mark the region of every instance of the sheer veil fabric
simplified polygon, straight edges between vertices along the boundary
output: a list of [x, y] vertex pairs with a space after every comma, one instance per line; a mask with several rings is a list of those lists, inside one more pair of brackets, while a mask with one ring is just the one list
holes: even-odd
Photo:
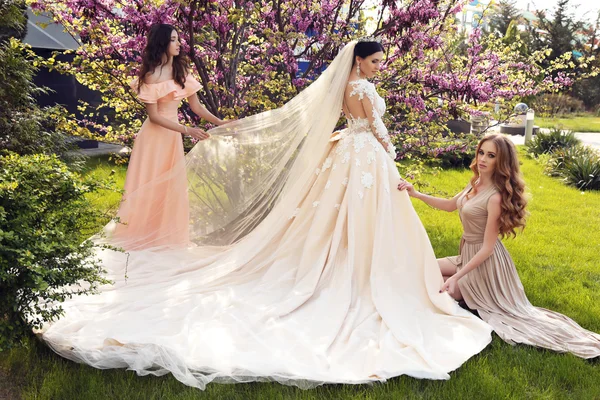
[[404, 374], [418, 378], [449, 379], [449, 374], [491, 341], [491, 327], [461, 308], [446, 294], [439, 294], [442, 278], [429, 239], [406, 193], [393, 190], [399, 178], [395, 164], [369, 130], [356, 130], [335, 143], [329, 140], [339, 118], [356, 42], [346, 45], [332, 63], [315, 82], [281, 108], [236, 121], [211, 131], [212, 139], [197, 144], [186, 157], [190, 204], [190, 246], [184, 249], [158, 248], [122, 253], [105, 250], [98, 253], [114, 284], [105, 286], [98, 295], [78, 297], [66, 302], [64, 318], [44, 328], [43, 338], [59, 355], [100, 368], [128, 368], [142, 375], [171, 373], [185, 384], [203, 389], [208, 382], [239, 382], [273, 380], [307, 389], [324, 383], [361, 383], [381, 381]]

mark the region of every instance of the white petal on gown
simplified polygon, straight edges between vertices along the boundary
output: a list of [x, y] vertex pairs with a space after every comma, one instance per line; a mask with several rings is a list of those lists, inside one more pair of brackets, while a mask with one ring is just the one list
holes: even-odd
[[[104, 287], [100, 295], [75, 298], [65, 303], [66, 316], [46, 328], [42, 338], [62, 356], [100, 368], [128, 368], [142, 375], [170, 373], [187, 385], [203, 388], [209, 382], [237, 382], [272, 380], [307, 388], [324, 383], [358, 383], [381, 381], [404, 374], [417, 378], [444, 379], [469, 358], [483, 349], [491, 340], [491, 327], [461, 308], [446, 294], [438, 293], [442, 280], [430, 241], [406, 193], [395, 189], [399, 176], [394, 162], [372, 132], [366, 119], [354, 119], [349, 128], [339, 133], [315, 171], [313, 182], [282, 223], [268, 218], [240, 241], [228, 247], [195, 247], [185, 251], [131, 252], [125, 281], [125, 254], [103, 251], [103, 262], [116, 284]], [[386, 106], [372, 85], [364, 85], [381, 116]]]

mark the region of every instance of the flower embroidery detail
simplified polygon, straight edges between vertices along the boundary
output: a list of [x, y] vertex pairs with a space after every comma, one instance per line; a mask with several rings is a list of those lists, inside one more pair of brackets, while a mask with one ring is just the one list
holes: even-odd
[[359, 153], [362, 148], [364, 148], [367, 139], [365, 135], [360, 134], [354, 136], [354, 148], [356, 153]]
[[361, 166], [361, 163], [359, 158], [356, 158], [355, 161], [356, 166], [359, 167]]
[[348, 83], [352, 85], [352, 90], [350, 94], [350, 97], [354, 96], [358, 96], [359, 100], [363, 100], [365, 94], [373, 104], [374, 103], [376, 92], [374, 87], [372, 83], [364, 79], [354, 80]]
[[361, 182], [362, 184], [366, 189], [370, 189], [372, 186], [374, 182], [374, 179], [372, 174], [368, 172], [362, 172]]
[[323, 164], [322, 169], [325, 170], [331, 167], [332, 163], [332, 159], [328, 157]]
[[325, 186], [325, 189], [328, 189], [331, 185], [331, 181], [329, 180], [328, 180]]
[[346, 176], [342, 182], [342, 185], [347, 186], [349, 181], [349, 178], [347, 177]]
[[371, 151], [367, 153], [367, 162], [369, 165], [376, 160], [375, 153]]
[[364, 195], [365, 194], [361, 191], [358, 191], [358, 195], [360, 199], [363, 199]]
[[348, 152], [346, 152], [343, 157], [342, 162], [343, 163], [347, 163], [350, 159], [350, 153]]
[[339, 211], [340, 207], [340, 204], [335, 204], [334, 207], [335, 208]]
[[314, 201], [312, 204], [313, 208], [315, 208], [321, 203], [318, 201]]
[[347, 149], [348, 145], [348, 140], [345, 140], [348, 138], [345, 138], [340, 141], [336, 148], [335, 153], [338, 155], [342, 154], [343, 151]]
[[315, 174], [318, 175], [319, 175], [320, 171], [321, 172], [320, 168], [316, 168]]

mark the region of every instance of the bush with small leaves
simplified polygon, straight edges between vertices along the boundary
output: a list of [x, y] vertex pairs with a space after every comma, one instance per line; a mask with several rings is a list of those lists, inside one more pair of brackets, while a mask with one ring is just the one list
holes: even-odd
[[0, 294], [0, 351], [18, 344], [35, 329], [41, 328], [45, 323], [60, 317], [62, 310], [60, 303], [73, 295], [94, 293], [99, 285], [107, 282], [102, 276], [103, 272], [99, 262], [94, 256], [94, 245], [89, 241], [82, 241], [82, 235], [97, 223], [98, 213], [86, 199], [86, 195], [99, 190], [100, 184], [87, 181], [71, 170], [54, 155], [34, 155], [20, 156], [15, 153], [0, 157]]
[[57, 129], [55, 115], [66, 112], [61, 106], [47, 107], [40, 107], [36, 102], [35, 97], [41, 94], [48, 93], [46, 89], [36, 86], [32, 81], [38, 69], [32, 63], [33, 55], [28, 47], [16, 39], [12, 38], [5, 43], [0, 44], [0, 115], [0, 152], [14, 152], [22, 155], [39, 153], [48, 154], [57, 154], [64, 159], [74, 158], [67, 153], [75, 148], [74, 143], [64, 134]]

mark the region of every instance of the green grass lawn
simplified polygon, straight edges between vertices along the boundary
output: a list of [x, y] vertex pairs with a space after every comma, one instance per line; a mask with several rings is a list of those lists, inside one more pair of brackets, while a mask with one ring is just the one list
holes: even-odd
[[88, 158], [82, 173], [82, 174], [100, 181], [112, 181], [116, 190], [102, 190], [97, 193], [90, 194], [88, 198], [97, 208], [107, 212], [109, 214], [115, 214], [120, 202], [121, 196], [120, 190], [123, 188], [126, 170], [126, 165], [116, 165], [109, 160], [107, 156]]
[[[559, 354], [522, 345], [510, 346], [495, 336], [490, 346], [452, 373], [450, 381], [433, 381], [399, 377], [384, 384], [364, 385], [329, 385], [306, 391], [273, 383], [258, 383], [233, 385], [211, 384], [203, 391], [185, 386], [169, 375], [161, 377], [140, 377], [131, 371], [117, 370], [98, 370], [63, 359], [35, 340], [31, 340], [29, 348], [23, 348], [0, 354], [0, 386], [3, 378], [10, 381], [13, 392], [20, 392], [23, 399], [296, 399], [410, 399], [423, 398], [446, 399], [562, 399], [600, 399], [600, 360], [586, 361], [568, 354]], [[531, 303], [567, 314], [588, 329], [600, 332], [600, 203], [600, 192], [581, 192], [543, 174], [540, 165], [522, 155], [523, 169], [531, 197], [529, 206], [530, 216], [526, 229], [517, 239], [504, 241], [515, 261]], [[457, 213], [441, 213], [415, 200], [414, 204], [426, 227], [437, 255], [441, 257], [456, 254], [461, 231]], [[466, 171], [445, 171], [423, 177], [432, 184], [432, 189], [453, 194], [461, 190], [471, 175]], [[88, 173], [105, 176], [115, 169], [118, 180], [122, 186], [124, 168], [108, 166], [104, 160], [89, 164]], [[109, 210], [117, 209], [119, 194], [91, 199], [100, 207]]]
[[560, 118], [551, 118], [535, 117], [535, 124], [543, 128], [552, 128], [560, 126], [564, 129], [571, 130], [577, 132], [600, 132], [600, 117], [588, 116], [574, 116], [576, 117]]

